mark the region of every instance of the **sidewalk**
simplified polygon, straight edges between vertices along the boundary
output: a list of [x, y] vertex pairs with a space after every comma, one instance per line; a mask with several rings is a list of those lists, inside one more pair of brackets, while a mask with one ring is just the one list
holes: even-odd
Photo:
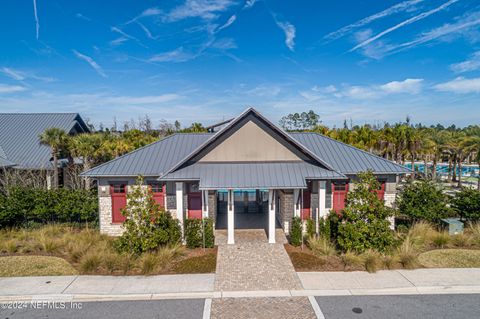
[[293, 290], [220, 291], [215, 291], [214, 286], [215, 274], [209, 274], [142, 276], [67, 276], [45, 277], [10, 277], [0, 278], [0, 301], [60, 299], [90, 301], [113, 300], [137, 300], [209, 298], [282, 297], [353, 295], [387, 295], [410, 294], [457, 294], [480, 293], [480, 269], [460, 269], [427, 269], [382, 271], [372, 274], [365, 272], [305, 272], [297, 273], [303, 288]]

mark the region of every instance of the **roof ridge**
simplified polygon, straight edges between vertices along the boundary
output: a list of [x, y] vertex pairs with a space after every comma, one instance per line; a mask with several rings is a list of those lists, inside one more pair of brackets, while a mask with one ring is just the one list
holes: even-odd
[[393, 161], [384, 158], [380, 156], [370, 152], [366, 151], [354, 146], [335, 139], [320, 133], [316, 132], [291, 132], [294, 134], [312, 134], [317, 135], [323, 137], [327, 139], [346, 146], [350, 148], [364, 153], [368, 155], [373, 156], [375, 157], [391, 164], [397, 165], [403, 168], [405, 168], [403, 166]]
[[184, 164], [195, 155], [199, 153], [203, 149], [213, 140], [220, 136], [231, 128], [238, 123], [250, 113], [254, 114], [257, 117], [262, 120], [268, 125], [275, 131], [275, 130], [286, 140], [291, 143], [312, 159], [313, 159], [328, 169], [336, 172], [331, 165], [327, 163], [313, 152], [298, 141], [285, 131], [283, 130], [265, 117], [253, 107], [249, 107], [237, 116], [230, 122], [222, 128], [180, 161], [166, 172], [165, 175], [174, 171], [180, 167]]
[[83, 175], [87, 173], [97, 169], [111, 163], [121, 159], [122, 158], [137, 152], [151, 146], [177, 135], [177, 133], [171, 135], [169, 135], [163, 138], [153, 142], [129, 152], [126, 153], [111, 160], [101, 164], [81, 173], [80, 176], [85, 176]]

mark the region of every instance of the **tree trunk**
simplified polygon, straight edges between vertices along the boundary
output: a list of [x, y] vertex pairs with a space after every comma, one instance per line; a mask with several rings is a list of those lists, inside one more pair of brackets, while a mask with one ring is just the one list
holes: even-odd
[[425, 178], [428, 178], [428, 157], [426, 154], [424, 157], [424, 172], [423, 172], [425, 176]]
[[[480, 171], [479, 172], [477, 184], [477, 190], [480, 191]], [[479, 170], [480, 168], [480, 161], [478, 161], [477, 164], [479, 166]]]
[[[84, 177], [84, 186], [86, 190], [89, 190], [91, 186], [91, 179], [88, 177]], [[89, 161], [84, 158], [84, 165], [83, 170], [84, 172], [90, 169], [90, 165]]]
[[448, 174], [447, 181], [451, 182], [452, 178], [452, 160], [451, 156], [449, 156], [448, 163]]
[[53, 155], [54, 174], [54, 180], [52, 184], [53, 188], [56, 189], [58, 188], [58, 180], [59, 176], [58, 167], [58, 158], [56, 150], [54, 150], [52, 155]]
[[455, 182], [457, 181], [457, 175], [456, 171], [457, 165], [457, 158], [456, 155], [453, 159], [453, 163], [452, 176], [452, 181]]
[[458, 178], [458, 187], [461, 188], [462, 186], [462, 161], [461, 157], [458, 157], [458, 167], [459, 171]]
[[433, 164], [432, 179], [435, 180], [436, 180], [437, 174], [436, 169], [437, 171], [437, 155], [435, 154], [433, 158]]

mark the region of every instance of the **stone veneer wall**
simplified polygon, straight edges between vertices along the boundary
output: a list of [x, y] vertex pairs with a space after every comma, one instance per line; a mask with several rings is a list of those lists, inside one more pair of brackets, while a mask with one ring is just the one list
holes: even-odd
[[214, 222], [215, 223], [216, 222], [217, 204], [217, 196], [216, 191], [209, 191], [208, 194], [208, 215]]
[[292, 220], [294, 213], [294, 198], [292, 190], [279, 190], [279, 217], [281, 225], [287, 235], [289, 233], [291, 226]]
[[99, 206], [99, 215], [100, 231], [102, 234], [106, 234], [112, 236], [119, 236], [123, 233], [124, 229], [122, 224], [112, 223], [112, 200], [110, 194], [110, 187], [106, 187], [103, 190], [101, 185], [98, 192]]

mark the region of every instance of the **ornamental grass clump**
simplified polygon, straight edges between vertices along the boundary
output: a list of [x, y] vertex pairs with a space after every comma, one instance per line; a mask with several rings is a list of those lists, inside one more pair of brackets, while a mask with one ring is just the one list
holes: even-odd
[[382, 263], [382, 258], [381, 254], [374, 250], [370, 249], [369, 249], [362, 254], [365, 269], [370, 273], [374, 273], [381, 267]]
[[346, 251], [346, 252], [340, 255], [340, 259], [341, 259], [344, 265], [344, 268], [355, 268], [360, 266], [363, 265], [363, 258], [354, 252], [352, 251]]
[[443, 249], [443, 248], [447, 247], [450, 242], [450, 236], [448, 232], [443, 231], [441, 232], [437, 232], [433, 235], [432, 239], [432, 243], [435, 248], [439, 248]]
[[318, 237], [310, 237], [307, 242], [308, 247], [309, 247], [316, 256], [326, 257], [335, 255], [336, 254], [336, 250], [334, 245], [333, 245], [329, 239], [325, 238], [322, 236]]
[[419, 266], [418, 258], [419, 254], [417, 250], [411, 240], [410, 237], [407, 236], [401, 245], [398, 247], [397, 252], [398, 257], [399, 261], [403, 267], [404, 268], [409, 269], [413, 269]]

